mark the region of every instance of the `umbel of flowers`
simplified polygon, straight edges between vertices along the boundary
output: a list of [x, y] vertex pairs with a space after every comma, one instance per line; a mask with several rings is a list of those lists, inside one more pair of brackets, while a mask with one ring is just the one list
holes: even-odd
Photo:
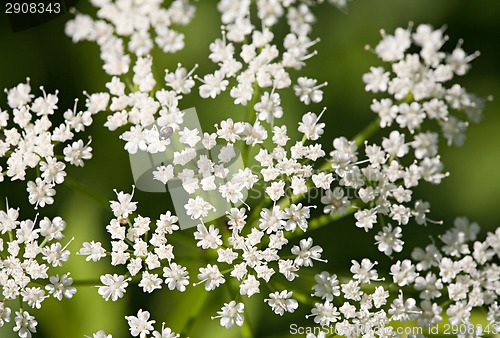
[[[220, 303], [220, 310], [208, 316], [227, 329], [242, 325], [244, 334], [251, 335], [246, 303], [254, 294], [264, 294], [264, 306], [279, 316], [295, 312], [299, 306], [306, 306], [313, 324], [334, 326], [336, 334], [349, 337], [398, 337], [394, 323], [411, 321], [428, 328], [446, 319], [451, 326], [463, 324], [472, 329], [462, 335], [482, 335], [483, 329], [471, 323], [473, 308], [483, 308], [493, 331], [500, 325], [500, 268], [500, 229], [479, 241], [479, 226], [461, 217], [435, 242], [422, 248], [407, 248], [402, 238], [404, 227], [410, 224], [424, 225], [437, 223], [428, 218], [430, 203], [412, 196], [422, 182], [438, 184], [448, 175], [439, 155], [439, 138], [444, 137], [449, 145], [462, 146], [468, 122], [480, 122], [485, 100], [466, 91], [456, 80], [467, 72], [478, 53], [466, 54], [460, 40], [450, 53], [442, 48], [449, 39], [443, 30], [425, 24], [396, 29], [393, 35], [382, 31], [382, 40], [371, 50], [386, 66], [372, 67], [363, 77], [365, 89], [378, 95], [370, 107], [375, 120], [350, 141], [344, 136], [326, 139], [322, 117], [327, 111], [306, 112], [296, 127], [302, 138], [293, 140], [286, 124], [280, 93], [292, 91], [304, 105], [322, 102], [325, 83], [303, 75], [302, 68], [317, 52], [312, 49], [320, 40], [310, 36], [315, 18], [310, 1], [278, 0], [222, 0], [216, 5], [221, 15], [220, 37], [207, 45], [214, 72], [196, 75], [198, 65], [178, 66], [174, 69], [165, 69], [163, 77], [153, 76], [154, 60], [150, 53], [156, 46], [168, 57], [189, 43], [177, 29], [193, 20], [196, 3], [178, 0], [163, 4], [159, 1], [92, 0], [96, 17], [77, 12], [65, 27], [74, 42], [85, 40], [97, 43], [108, 80], [105, 91], [87, 94], [84, 111], [67, 110], [60, 126], [52, 126], [51, 117], [57, 108], [59, 92], [33, 97], [29, 80], [7, 91], [8, 111], [0, 111], [0, 180], [27, 181], [28, 200], [37, 209], [54, 203], [56, 185], [67, 181], [66, 163], [80, 167], [93, 156], [90, 144], [74, 136], [92, 124], [94, 114], [106, 114], [105, 128], [119, 137], [127, 153], [171, 154], [172, 163], [161, 163], [150, 174], [162, 186], [176, 181], [188, 197], [181, 210], [166, 210], [154, 220], [139, 212], [133, 190], [115, 191], [116, 199], [109, 202], [108, 241], [85, 241], [77, 253], [89, 261], [105, 260], [110, 270], [100, 276], [96, 291], [106, 301], [118, 302], [130, 288], [139, 288], [143, 293], [184, 292], [189, 288], [204, 288], [207, 293], [226, 286], [231, 296]], [[38, 214], [34, 220], [20, 220], [20, 209], [8, 208], [0, 213], [0, 284], [3, 300], [0, 305], [0, 326], [14, 318], [14, 331], [24, 338], [36, 332], [37, 320], [26, 308], [40, 308], [45, 297], [70, 298], [77, 291], [69, 274], [50, 274], [50, 267], [60, 267], [69, 257], [68, 243], [62, 232], [68, 225], [59, 217], [51, 218]], [[329, 249], [318, 246], [311, 231], [350, 215], [354, 226], [372, 233], [381, 258], [346, 259], [351, 275], [339, 276], [321, 255]], [[235, 104], [247, 107], [247, 120], [236, 121], [230, 116], [216, 124], [210, 133], [184, 126], [185, 115], [178, 103], [192, 91], [207, 99], [217, 99], [226, 90]], [[139, 309], [135, 315], [125, 316], [132, 337], [179, 337], [164, 322], [160, 328], [147, 310]], [[182, 256], [176, 257], [176, 244], [186, 242], [180, 226], [179, 218], [188, 216], [197, 226], [187, 245], [205, 254], [194, 269]], [[316, 274], [309, 290], [299, 290], [292, 282], [308, 269]], [[389, 130], [379, 143], [370, 141], [370, 136], [381, 127]], [[250, 191], [262, 192], [259, 204], [244, 200]], [[286, 25], [285, 39], [274, 38], [273, 27]], [[241, 155], [244, 167], [234, 171], [230, 165]], [[412, 253], [410, 258], [389, 260], [404, 250]], [[333, 142], [333, 151], [327, 154], [320, 141]], [[389, 270], [378, 269], [379, 260], [391, 261]], [[319, 200], [307, 198], [312, 190], [322, 192]], [[112, 337], [103, 330], [92, 334], [96, 338]], [[16, 298], [21, 305], [15, 313], [10, 308]], [[209, 216], [216, 211], [225, 216], [215, 219]], [[343, 8], [345, 1], [328, 1]]]

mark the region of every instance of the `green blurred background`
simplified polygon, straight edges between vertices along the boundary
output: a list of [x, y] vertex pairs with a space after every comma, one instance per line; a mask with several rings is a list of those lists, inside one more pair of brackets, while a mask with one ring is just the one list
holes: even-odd
[[[390, 34], [398, 26], [406, 27], [409, 21], [431, 24], [435, 27], [447, 26], [446, 33], [451, 37], [445, 48], [451, 51], [460, 37], [465, 40], [463, 47], [468, 52], [481, 51], [481, 56], [472, 62], [472, 71], [460, 80], [467, 90], [483, 97], [490, 95], [500, 98], [500, 1], [470, 0], [356, 0], [350, 3], [346, 14], [327, 4], [316, 8], [317, 21], [312, 36], [319, 36], [321, 41], [316, 47], [319, 54], [301, 71], [302, 75], [328, 82], [322, 103], [304, 107], [291, 92], [281, 94], [285, 115], [283, 122], [293, 131], [302, 115], [308, 111], [319, 113], [323, 106], [329, 107], [323, 119], [328, 125], [322, 140], [325, 148], [330, 151], [333, 137], [341, 136], [352, 137], [376, 116], [368, 110], [374, 95], [365, 92], [361, 77], [371, 66], [380, 64], [375, 55], [364, 50], [366, 43], [375, 46], [380, 38], [379, 30], [383, 28]], [[224, 289], [206, 294], [201, 286], [185, 293], [156, 291], [151, 295], [141, 294], [136, 286], [129, 286], [126, 296], [116, 303], [102, 301], [95, 288], [82, 287], [72, 300], [60, 302], [50, 299], [45, 300], [41, 311], [32, 311], [39, 322], [37, 337], [80, 337], [102, 329], [116, 337], [127, 337], [127, 326], [123, 316], [136, 313], [139, 308], [149, 309], [159, 324], [163, 321], [176, 332], [181, 332], [188, 325], [190, 337], [240, 337], [238, 328], [228, 331], [209, 319], [228, 298]], [[68, 13], [46, 24], [13, 34], [4, 14], [0, 14], [0, 88], [10, 88], [30, 77], [34, 94], [40, 95], [37, 86], [44, 85], [48, 93], [59, 89], [59, 115], [73, 106], [73, 98], [79, 98], [81, 109], [85, 98], [81, 91], [95, 92], [105, 90], [104, 84], [109, 79], [102, 70], [97, 47], [89, 42], [74, 44], [64, 34], [64, 24], [72, 16]], [[466, 144], [460, 148], [449, 148], [443, 143], [440, 151], [446, 170], [452, 174], [439, 186], [423, 184], [415, 194], [431, 203], [431, 218], [450, 224], [455, 217], [463, 215], [481, 224], [485, 230], [499, 226], [500, 188], [500, 100], [487, 103], [482, 124], [469, 126]], [[94, 125], [84, 133], [93, 136], [93, 159], [85, 164], [85, 168], [70, 168], [69, 175], [109, 199], [115, 198], [111, 188], [129, 191], [133, 182], [127, 155], [116, 131], [111, 133], [101, 128], [105, 118], [96, 116]], [[77, 237], [69, 248], [75, 253], [84, 241], [106, 240], [105, 226], [113, 215], [93, 201], [63, 185], [58, 187], [55, 205], [41, 209], [42, 215], [63, 217], [67, 222], [66, 238]], [[188, 70], [196, 63], [200, 63], [199, 74], [212, 71], [215, 66], [208, 61], [208, 44], [220, 35], [220, 23], [214, 1], [196, 1], [197, 13], [190, 26], [179, 28], [186, 36], [186, 49], [173, 55], [154, 54], [157, 74], [163, 75], [163, 67], [174, 68], [179, 60]], [[311, 234], [324, 249], [330, 263], [314, 267], [340, 273], [348, 270], [350, 260], [365, 257], [383, 259], [372, 244], [374, 233], [366, 234], [353, 226], [352, 217]], [[266, 295], [256, 295], [249, 300], [250, 321], [257, 337], [287, 337], [290, 323], [304, 323], [304, 316], [309, 310], [305, 305], [293, 315], [275, 316], [262, 301]], [[194, 95], [188, 95], [181, 103], [181, 109], [195, 107], [205, 131], [214, 131], [213, 125], [224, 118], [244, 119], [244, 109], [232, 105], [232, 101], [227, 92], [215, 100], [201, 100]], [[74, 279], [95, 279], [99, 274], [119, 272], [108, 267], [106, 262], [84, 264], [83, 257], [73, 256], [60, 272], [71, 271]], [[27, 202], [24, 182], [0, 185], [0, 201], [8, 197], [10, 205], [21, 207], [21, 218], [34, 217], [35, 213]], [[135, 200], [139, 201], [139, 212], [153, 218], [166, 209], [170, 203], [169, 195], [138, 192]], [[441, 233], [445, 227], [429, 225], [425, 232], [417, 225], [408, 225], [404, 233], [406, 243], [427, 243], [429, 233]], [[85, 13], [93, 11], [87, 1], [80, 1], [76, 8]], [[294, 285], [308, 284], [314, 273], [307, 272]], [[2, 327], [0, 337], [10, 337], [11, 332]], [[0, 107], [7, 108], [5, 95], [0, 95]], [[192, 272], [191, 282], [197, 278]], [[175, 253], [183, 252], [177, 246]]]

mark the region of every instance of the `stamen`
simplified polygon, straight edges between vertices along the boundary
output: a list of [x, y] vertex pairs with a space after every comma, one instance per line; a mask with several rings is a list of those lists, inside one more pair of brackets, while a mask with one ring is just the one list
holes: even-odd
[[63, 251], [64, 251], [75, 238], [76, 237], [72, 237], [70, 241], [68, 241], [68, 243], [60, 250]]
[[313, 52], [300, 58], [301, 61], [305, 61], [305, 60], [309, 59], [318, 54], [317, 50], [314, 50]]
[[188, 72], [184, 78], [185, 79], [189, 78], [199, 66], [198, 64], [195, 64], [193, 68]]
[[199, 282], [191, 284], [194, 286], [200, 285], [201, 284], [207, 281], [208, 279], [209, 278], [205, 279]]

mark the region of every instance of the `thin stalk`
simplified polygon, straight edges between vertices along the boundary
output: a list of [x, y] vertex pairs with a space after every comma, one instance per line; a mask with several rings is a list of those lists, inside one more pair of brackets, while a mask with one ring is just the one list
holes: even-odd
[[76, 191], [89, 198], [107, 210], [110, 208], [108, 200], [102, 196], [90, 189], [86, 186], [69, 176], [67, 176], [64, 181], [64, 184]]
[[[358, 207], [348, 207], [348, 211], [347, 213], [340, 216], [338, 214], [332, 215], [324, 215], [314, 218], [309, 221], [308, 229], [307, 230], [308, 232], [321, 228], [347, 216], [352, 214], [358, 210]], [[286, 237], [289, 239], [301, 236], [304, 234], [302, 233], [296, 232]]]

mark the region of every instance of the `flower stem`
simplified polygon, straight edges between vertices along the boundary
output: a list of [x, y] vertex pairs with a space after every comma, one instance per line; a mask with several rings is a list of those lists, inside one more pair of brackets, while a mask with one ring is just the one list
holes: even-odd
[[[307, 231], [309, 232], [330, 224], [333, 222], [352, 214], [358, 210], [360, 208], [356, 207], [348, 207], [348, 212], [340, 216], [338, 214], [332, 215], [324, 215], [314, 218], [309, 221], [309, 225]], [[289, 239], [296, 237], [303, 236], [303, 233], [296, 232], [291, 235], [286, 237]]]
[[72, 189], [82, 194], [91, 199], [98, 204], [107, 210], [109, 209], [109, 203], [107, 199], [90, 189], [86, 186], [69, 176], [67, 176], [64, 181], [64, 185], [65, 184]]
[[379, 130], [380, 126], [380, 120], [381, 119], [377, 118], [373, 121], [352, 139], [352, 141], [354, 141], [358, 147], [362, 145], [364, 141], [371, 137], [375, 132]]

